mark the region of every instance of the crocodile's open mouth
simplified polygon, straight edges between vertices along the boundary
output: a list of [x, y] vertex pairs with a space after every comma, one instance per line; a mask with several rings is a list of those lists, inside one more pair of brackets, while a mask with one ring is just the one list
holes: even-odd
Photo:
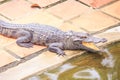
[[94, 43], [90, 42], [82, 42], [82, 46], [83, 45], [94, 50], [99, 51], [100, 50]]

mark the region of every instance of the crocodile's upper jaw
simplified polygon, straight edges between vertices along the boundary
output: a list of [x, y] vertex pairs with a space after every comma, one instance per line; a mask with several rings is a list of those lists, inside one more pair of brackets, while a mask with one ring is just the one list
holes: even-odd
[[103, 42], [101, 43], [107, 42], [107, 39], [103, 38], [99, 38], [90, 36], [91, 37], [88, 37], [82, 41], [87, 42], [98, 43]]

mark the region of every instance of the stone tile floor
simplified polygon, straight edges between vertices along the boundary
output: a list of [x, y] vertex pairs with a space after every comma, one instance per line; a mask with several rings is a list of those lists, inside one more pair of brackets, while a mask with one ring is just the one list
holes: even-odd
[[[108, 39], [108, 43], [120, 40], [120, 25], [119, 27], [120, 21], [120, 0], [0, 0], [0, 20], [2, 20], [13, 23], [34, 23], [47, 24], [58, 28], [64, 31], [72, 30], [75, 31], [85, 32], [94, 33], [96, 37], [97, 36], [100, 37], [104, 37]], [[46, 50], [44, 46], [38, 46], [36, 45], [32, 48], [28, 49], [17, 46], [14, 39], [7, 38], [1, 35], [0, 36], [0, 57], [1, 61], [0, 66], [0, 80], [20, 80], [35, 73], [56, 67], [56, 66], [61, 64], [68, 59], [81, 54], [84, 52], [82, 51], [65, 51], [67, 55], [68, 56], [62, 57], [58, 57], [57, 55]], [[32, 8], [30, 7], [34, 4], [38, 4], [41, 8]], [[98, 44], [99, 46], [105, 44]]]

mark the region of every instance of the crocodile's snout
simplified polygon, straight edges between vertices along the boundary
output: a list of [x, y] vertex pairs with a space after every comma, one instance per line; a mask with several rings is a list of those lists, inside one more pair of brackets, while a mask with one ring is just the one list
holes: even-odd
[[101, 43], [107, 42], [107, 39], [103, 38], [91, 37], [89, 37], [85, 39], [84, 42], [89, 42], [98, 43], [103, 42]]

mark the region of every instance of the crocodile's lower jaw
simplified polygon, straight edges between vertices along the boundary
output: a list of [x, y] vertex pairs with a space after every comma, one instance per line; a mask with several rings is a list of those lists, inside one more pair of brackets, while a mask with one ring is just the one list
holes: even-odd
[[99, 51], [100, 50], [94, 43], [90, 42], [82, 42], [82, 46], [83, 45], [94, 50]]

